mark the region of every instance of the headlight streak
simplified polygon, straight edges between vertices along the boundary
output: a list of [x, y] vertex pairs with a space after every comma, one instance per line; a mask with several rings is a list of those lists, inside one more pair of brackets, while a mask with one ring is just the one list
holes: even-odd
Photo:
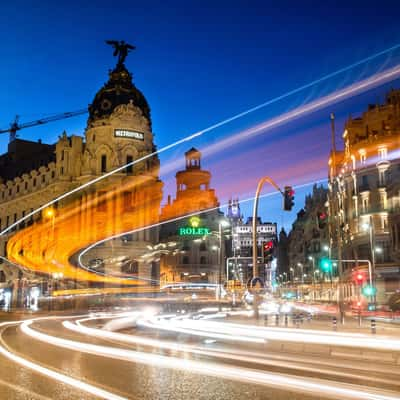
[[358, 386], [336, 382], [332, 385], [322, 380], [313, 378], [303, 378], [292, 377], [284, 374], [261, 372], [236, 366], [220, 365], [192, 360], [146, 353], [79, 342], [47, 335], [30, 328], [33, 320], [21, 323], [21, 330], [26, 334], [34, 339], [53, 345], [86, 353], [154, 366], [161, 368], [183, 370], [191, 373], [195, 373], [254, 384], [260, 384], [280, 389], [306, 392], [314, 395], [319, 393], [326, 397], [334, 399], [371, 400], [398, 400], [398, 396], [383, 390], [378, 393], [372, 389], [359, 390]]
[[[400, 65], [376, 74], [371, 77], [345, 88], [300, 107], [253, 127], [221, 140], [215, 144], [206, 149], [207, 153], [216, 152], [229, 146], [237, 144], [241, 141], [251, 136], [259, 135], [267, 130], [288, 122], [336, 102], [344, 99], [381, 84], [400, 75]], [[179, 141], [165, 147], [156, 152], [150, 154], [94, 179], [60, 196], [48, 203], [29, 213], [24, 217], [12, 224], [0, 233], [0, 236], [6, 233], [17, 225], [37, 212], [45, 208], [77, 191], [126, 168], [126, 167], [142, 161], [149, 157], [173, 147], [178, 144], [189, 141], [195, 137], [200, 136], [206, 132], [200, 131]], [[125, 234], [134, 233], [147, 228], [160, 225], [157, 223], [144, 228], [140, 228], [129, 232], [125, 232], [112, 236], [112, 238], [120, 237]], [[98, 271], [89, 270], [88, 267], [83, 265], [81, 252], [78, 257], [78, 262], [80, 266], [87, 271], [98, 273]], [[104, 239], [94, 244], [104, 243]], [[106, 279], [111, 279], [108, 275]], [[87, 249], [91, 249], [90, 245]]]
[[[8, 350], [8, 347], [2, 337], [2, 333], [0, 333], [0, 354], [1, 354], [10, 360], [22, 366], [62, 383], [66, 384], [84, 392], [86, 392], [104, 399], [115, 400], [127, 400], [126, 398], [114, 394], [110, 392], [74, 378], [44, 367], [38, 364], [28, 360]], [[13, 325], [24, 324], [24, 321], [15, 321], [11, 322], [6, 322], [0, 323], [0, 328], [1, 328]], [[36, 320], [53, 319], [52, 317], [37, 318]], [[66, 318], [72, 318], [71, 316]]]
[[37, 213], [51, 206], [57, 202], [65, 198], [114, 174], [124, 170], [128, 167], [132, 166], [154, 156], [193, 139], [199, 137], [208, 132], [230, 123], [247, 115], [302, 91], [315, 85], [323, 82], [329, 79], [375, 59], [383, 55], [391, 52], [399, 48], [400, 44], [397, 44], [388, 48], [326, 75], [307, 84], [303, 85], [284, 94], [276, 97], [226, 119], [174, 142], [158, 150], [106, 173], [79, 186], [70, 191], [63, 194], [29, 213], [12, 224], [2, 231], [0, 231], [0, 236], [4, 235], [22, 222], [30, 218]]
[[[64, 327], [75, 332], [87, 335], [131, 344], [148, 346], [180, 352], [185, 352], [217, 358], [267, 365], [277, 366], [311, 372], [315, 372], [316, 368], [310, 367], [302, 366], [291, 361], [279, 361], [275, 356], [273, 360], [264, 358], [262, 353], [243, 351], [236, 349], [229, 349], [225, 350], [219, 349], [205, 350], [204, 348], [178, 343], [180, 344], [154, 339], [149, 339], [141, 336], [104, 331], [104, 329], [92, 328], [86, 327], [81, 323], [98, 319], [94, 317], [92, 318], [87, 318], [75, 321], [76, 325], [67, 320], [62, 323]], [[346, 372], [339, 372], [333, 369], [322, 368], [319, 366], [317, 371], [320, 373], [361, 380], [365, 376]], [[398, 381], [374, 377], [370, 377], [371, 381], [393, 385], [399, 385]], [[318, 363], [320, 364], [332, 366], [332, 364], [326, 363]], [[216, 340], [207, 339], [212, 343]]]
[[222, 322], [214, 322], [207, 320], [172, 319], [167, 321], [159, 318], [153, 318], [150, 320], [139, 320], [138, 325], [146, 326], [150, 328], [184, 333], [198, 336], [217, 337], [215, 335], [231, 335], [234, 337], [245, 337], [249, 340], [253, 339], [271, 340], [317, 344], [375, 349], [382, 350], [391, 350], [400, 351], [400, 341], [389, 337], [378, 337], [370, 338], [368, 335], [347, 333], [296, 329], [296, 331], [283, 328], [273, 328], [261, 327], [253, 325], [244, 325]]
[[[203, 210], [194, 212], [167, 220], [143, 227], [113, 235], [101, 240], [94, 243], [87, 247], [79, 253], [78, 258], [78, 263], [81, 268], [92, 272], [96, 272], [83, 263], [82, 258], [85, 254], [95, 247], [104, 243], [111, 240], [119, 238], [125, 235], [132, 234], [143, 231], [147, 229], [158, 227], [164, 224], [174, 222], [194, 216], [213, 211], [220, 209], [228, 208], [228, 203], [225, 204]], [[306, 187], [313, 185], [327, 182], [327, 178], [315, 181], [309, 182], [302, 184], [298, 185], [294, 185], [293, 188], [297, 190]], [[266, 198], [280, 194], [279, 192], [269, 192], [271, 193], [260, 194], [259, 198]], [[241, 200], [237, 202], [241, 204], [254, 201], [254, 196]]]

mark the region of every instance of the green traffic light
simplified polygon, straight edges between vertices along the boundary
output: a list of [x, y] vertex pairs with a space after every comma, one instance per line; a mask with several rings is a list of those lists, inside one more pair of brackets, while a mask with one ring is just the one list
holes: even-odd
[[368, 285], [362, 289], [364, 296], [374, 296], [376, 293], [376, 288], [374, 286]]
[[332, 261], [330, 259], [324, 258], [320, 261], [321, 268], [324, 272], [328, 272], [332, 271]]

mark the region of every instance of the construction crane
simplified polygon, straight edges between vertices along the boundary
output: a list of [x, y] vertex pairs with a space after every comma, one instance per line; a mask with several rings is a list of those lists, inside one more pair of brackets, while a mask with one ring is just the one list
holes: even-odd
[[51, 122], [64, 119], [73, 117], [84, 114], [88, 112], [87, 108], [74, 111], [70, 112], [66, 112], [59, 114], [54, 115], [33, 121], [20, 124], [18, 123], [19, 119], [18, 115], [16, 116], [14, 121], [10, 126], [10, 128], [6, 129], [0, 130], [0, 134], [5, 133], [10, 133], [9, 140], [11, 142], [16, 139], [17, 135], [17, 131], [34, 126], [41, 125]]

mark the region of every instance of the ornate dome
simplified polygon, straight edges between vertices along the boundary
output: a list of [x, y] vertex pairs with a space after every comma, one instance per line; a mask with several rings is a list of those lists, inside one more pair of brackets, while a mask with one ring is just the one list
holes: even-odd
[[94, 121], [97, 119], [106, 117], [110, 115], [118, 105], [131, 103], [142, 111], [143, 115], [148, 119], [151, 127], [150, 108], [142, 92], [136, 88], [132, 81], [132, 76], [123, 63], [109, 73], [109, 80], [97, 93], [92, 103], [89, 107], [89, 123]]

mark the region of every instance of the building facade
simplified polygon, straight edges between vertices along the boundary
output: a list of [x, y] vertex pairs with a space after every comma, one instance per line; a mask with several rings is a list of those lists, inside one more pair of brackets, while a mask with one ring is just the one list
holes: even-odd
[[[120, 275], [128, 265], [134, 266], [135, 273], [151, 279], [153, 266], [141, 258], [148, 246], [158, 242], [158, 231], [141, 228], [158, 222], [163, 186], [159, 178], [159, 161], [157, 155], [151, 155], [155, 149], [151, 124], [150, 109], [145, 98], [132, 82], [132, 76], [123, 63], [119, 63], [109, 74], [109, 80], [97, 93], [89, 108], [89, 116], [84, 137], [63, 133], [55, 145], [48, 145], [15, 139], [9, 145], [8, 153], [0, 157], [0, 223], [1, 231], [7, 230], [14, 223], [55, 198], [134, 160], [143, 160], [103, 179], [53, 204], [50, 211], [43, 210], [33, 215], [0, 236], [0, 255], [7, 257], [13, 263], [3, 262], [0, 266], [3, 285], [12, 285], [24, 278], [32, 279], [32, 271], [46, 276], [59, 269], [66, 284], [73, 279], [78, 286], [86, 281], [103, 281], [98, 272]], [[88, 269], [74, 268], [76, 252], [90, 244], [110, 236], [132, 230], [136, 231], [107, 243], [103, 243], [85, 255], [83, 263]], [[26, 269], [17, 269], [14, 265], [24, 265]], [[109, 283], [119, 282], [110, 278]], [[52, 221], [46, 221], [48, 215]]]
[[391, 90], [387, 95], [385, 104], [372, 105], [358, 118], [351, 118], [347, 121], [343, 134], [344, 149], [340, 151], [333, 149], [329, 161], [329, 199], [330, 245], [332, 249], [332, 256], [343, 260], [341, 267], [344, 279], [349, 283], [345, 295], [349, 296], [355, 292], [352, 283], [352, 270], [357, 269], [364, 272], [368, 281], [368, 266], [365, 261], [356, 263], [350, 260], [369, 260], [372, 264], [372, 274], [378, 290], [377, 295], [378, 302], [385, 302], [388, 296], [399, 288], [400, 269], [399, 248], [400, 167], [400, 90]]
[[[231, 228], [231, 237], [230, 256], [228, 266], [228, 279], [233, 280], [240, 280], [245, 285], [253, 275], [252, 255], [253, 251], [253, 236], [252, 217], [249, 217], [245, 222], [240, 210], [240, 204], [238, 199], [229, 201], [227, 215]], [[258, 258], [260, 263], [259, 272], [260, 277], [266, 281], [271, 282], [274, 278], [276, 267], [276, 261], [264, 263], [262, 249], [264, 244], [272, 241], [274, 248], [277, 243], [277, 223], [263, 222], [259, 216], [256, 223], [257, 236], [257, 240]], [[276, 248], [273, 253], [276, 258]]]
[[327, 202], [327, 189], [322, 186], [314, 185], [312, 193], [306, 196], [304, 208], [299, 211], [290, 231], [285, 244], [287, 248], [288, 260], [288, 270], [279, 271], [280, 274], [285, 273], [285, 280], [293, 282], [310, 282], [324, 278], [317, 275], [322, 273], [320, 266], [321, 259], [329, 257], [329, 250], [328, 246], [329, 242], [327, 210], [326, 208]]
[[226, 238], [224, 231], [220, 231], [220, 223], [225, 220], [223, 214], [218, 210], [219, 203], [214, 190], [210, 187], [211, 173], [201, 168], [201, 152], [192, 147], [185, 155], [185, 169], [177, 172], [176, 177], [176, 197], [172, 201], [169, 195], [167, 203], [162, 209], [161, 214], [162, 224], [160, 230], [160, 284], [167, 284], [173, 282], [191, 282], [218, 283], [220, 273], [224, 274], [225, 269], [221, 267], [225, 258]]

